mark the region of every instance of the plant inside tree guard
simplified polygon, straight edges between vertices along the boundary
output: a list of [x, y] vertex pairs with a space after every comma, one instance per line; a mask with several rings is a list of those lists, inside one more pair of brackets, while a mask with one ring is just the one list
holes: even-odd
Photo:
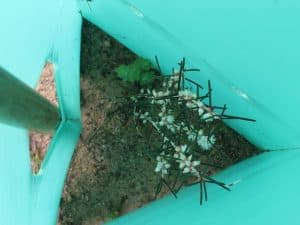
[[[164, 184], [177, 198], [177, 193], [183, 185], [200, 184], [200, 204], [207, 200], [207, 192], [206, 183], [213, 183], [229, 191], [231, 185], [215, 180], [206, 173], [205, 167], [220, 167], [217, 165], [213, 165], [199, 159], [213, 148], [217, 140], [215, 135], [221, 120], [228, 119], [238, 119], [250, 121], [254, 120], [242, 117], [231, 116], [226, 114], [226, 105], [220, 107], [212, 105], [212, 89], [209, 80], [206, 93], [202, 86], [192, 80], [185, 77], [185, 73], [192, 71], [199, 71], [196, 69], [185, 69], [185, 58], [180, 62], [178, 71], [173, 71], [171, 75], [154, 77], [154, 73], [149, 73], [151, 66], [148, 61], [139, 58], [133, 64], [126, 66], [122, 66], [117, 69], [125, 80], [134, 81], [141, 81], [143, 76], [150, 76], [145, 80], [151, 80], [158, 79], [160, 85], [155, 88], [142, 88], [139, 94], [129, 97], [133, 105], [137, 129], [140, 126], [150, 126], [157, 133], [161, 143], [159, 148], [154, 149], [149, 146], [149, 154], [156, 158], [156, 167], [152, 169], [160, 176], [160, 181], [156, 188], [156, 196], [160, 193]], [[156, 57], [157, 64], [160, 69], [157, 58]], [[144, 75], [148, 73], [151, 75]]]
[[139, 57], [132, 63], [128, 65], [122, 65], [115, 69], [115, 70], [120, 78], [126, 81], [134, 83], [138, 83], [142, 85], [144, 85], [151, 84], [154, 78], [154, 71], [151, 63], [149, 60]]

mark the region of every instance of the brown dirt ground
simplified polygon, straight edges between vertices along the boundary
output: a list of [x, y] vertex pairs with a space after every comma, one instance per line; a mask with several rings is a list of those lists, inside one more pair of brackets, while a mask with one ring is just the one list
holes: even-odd
[[[35, 132], [31, 132], [29, 133], [30, 143], [31, 164], [32, 172], [37, 173], [40, 167], [42, 161], [46, 153], [48, 146], [51, 141], [52, 137], [50, 134], [44, 134]], [[55, 84], [54, 79], [54, 68], [53, 64], [49, 63], [46, 63], [41, 73], [41, 74], [40, 78], [36, 87], [37, 92], [38, 92], [47, 99], [53, 104], [57, 106], [58, 106], [58, 100], [57, 100]]]

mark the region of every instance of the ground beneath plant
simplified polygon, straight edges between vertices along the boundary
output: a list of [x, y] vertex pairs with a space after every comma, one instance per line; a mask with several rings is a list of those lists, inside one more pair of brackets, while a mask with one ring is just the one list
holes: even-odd
[[[35, 173], [39, 172], [40, 167], [52, 138], [51, 134], [44, 133], [40, 133], [31, 131], [29, 134], [30, 145], [31, 167], [32, 171]], [[58, 102], [56, 93], [56, 89], [54, 79], [54, 68], [53, 64], [47, 62], [42, 70], [40, 78], [36, 87], [36, 91], [41, 95], [50, 101], [53, 105], [58, 106]]]
[[[59, 225], [88, 225], [99, 224], [140, 207], [153, 200], [155, 189], [160, 177], [154, 171], [156, 162], [144, 152], [150, 144], [155, 144], [154, 137], [143, 138], [137, 131], [133, 118], [132, 108], [122, 102], [114, 103], [115, 97], [126, 96], [138, 92], [137, 88], [117, 78], [113, 71], [118, 65], [131, 62], [136, 58], [134, 54], [89, 23], [85, 21], [82, 34], [81, 73], [81, 99], [83, 130], [72, 161], [66, 181], [60, 207]], [[257, 149], [234, 131], [224, 126], [222, 130], [217, 135], [217, 144], [215, 149], [210, 152], [208, 156], [213, 163], [225, 168], [230, 165], [258, 153]], [[216, 172], [213, 168], [209, 173]], [[163, 193], [168, 192], [164, 189]]]

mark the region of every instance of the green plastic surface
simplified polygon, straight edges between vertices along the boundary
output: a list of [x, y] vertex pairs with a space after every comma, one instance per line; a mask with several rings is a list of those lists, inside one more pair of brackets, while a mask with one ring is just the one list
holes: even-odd
[[56, 224], [59, 203], [65, 177], [80, 131], [79, 74], [79, 64], [81, 25], [82, 19], [78, 11], [77, 3], [73, 0], [55, 1], [41, 1], [29, 0], [27, 1], [6, 1], [0, 3], [1, 7], [0, 24], [1, 29], [0, 44], [0, 65], [12, 73], [24, 82], [32, 87], [36, 84], [45, 62], [49, 60], [55, 64], [55, 76], [60, 108], [63, 120], [50, 145], [46, 158], [38, 175], [33, 175], [30, 168], [28, 131], [0, 124], [0, 175], [1, 179], [0, 192], [0, 224], [11, 225], [51, 225]]
[[30, 170], [28, 136], [27, 131], [0, 124], [0, 174], [1, 178], [0, 193], [0, 224], [48, 225], [56, 223], [59, 202], [65, 176], [80, 130], [79, 74], [80, 31], [82, 15], [106, 31], [134, 51], [142, 56], [153, 59], [156, 54], [164, 71], [168, 72], [184, 55], [190, 67], [196, 67], [201, 69], [200, 73], [191, 74], [192, 78], [201, 82], [212, 81], [214, 92], [214, 101], [218, 104], [227, 104], [231, 114], [257, 119], [257, 123], [248, 123], [241, 121], [231, 121], [229, 124], [247, 137], [250, 141], [263, 148], [274, 150], [286, 149], [282, 151], [273, 151], [245, 161], [217, 175], [217, 178], [229, 183], [236, 182], [231, 193], [213, 186], [209, 187], [209, 200], [204, 206], [199, 207], [197, 186], [184, 189], [176, 200], [169, 196], [119, 219], [114, 220], [111, 224], [149, 225], [188, 224], [251, 224], [259, 225], [300, 224], [298, 213], [300, 197], [298, 193], [300, 183], [298, 178], [300, 159], [299, 101], [300, 97], [297, 84], [299, 83], [300, 33], [299, 2], [295, 0], [256, 0], [243, 2], [235, 0], [223, 1], [189, 1], [169, 0], [162, 1], [132, 0], [94, 0], [88, 2], [84, 0], [48, 0], [38, 1], [32, 0], [22, 1], [1, 1], [0, 30], [0, 65], [7, 70], [32, 87], [36, 84], [39, 75], [46, 60], [52, 61], [55, 65], [56, 72], [55, 76], [61, 113], [64, 118], [52, 142], [41, 170], [37, 176], [33, 176]]

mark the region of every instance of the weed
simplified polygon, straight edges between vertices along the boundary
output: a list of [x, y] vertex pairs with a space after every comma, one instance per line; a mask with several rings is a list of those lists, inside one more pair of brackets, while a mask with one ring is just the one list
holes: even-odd
[[132, 83], [136, 83], [142, 85], [147, 85], [152, 83], [154, 79], [155, 73], [154, 75], [154, 70], [150, 61], [146, 59], [139, 57], [132, 63], [128, 65], [122, 65], [116, 68], [115, 70], [117, 74], [120, 78], [124, 80]]

